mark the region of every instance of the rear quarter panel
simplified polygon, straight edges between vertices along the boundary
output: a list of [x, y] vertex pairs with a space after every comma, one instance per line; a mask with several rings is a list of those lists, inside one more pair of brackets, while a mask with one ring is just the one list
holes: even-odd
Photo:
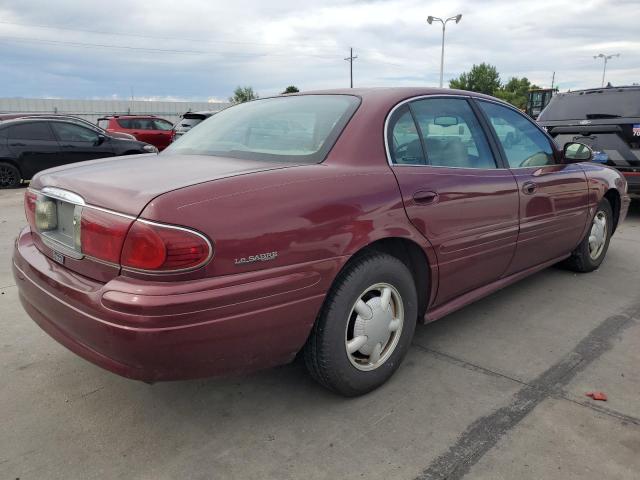
[[[366, 169], [354, 167], [320, 164], [275, 170], [214, 181], [170, 192], [153, 200], [142, 212], [141, 217], [156, 221], [188, 226], [204, 233], [214, 242], [215, 253], [213, 260], [197, 274], [201, 276], [220, 276], [340, 257], [339, 266], [343, 265], [351, 255], [372, 242], [386, 237], [400, 237], [410, 239], [419, 244], [428, 255], [429, 245], [407, 220], [395, 178], [387, 165]], [[261, 254], [275, 254], [275, 258], [265, 261], [237, 264], [238, 260]]]

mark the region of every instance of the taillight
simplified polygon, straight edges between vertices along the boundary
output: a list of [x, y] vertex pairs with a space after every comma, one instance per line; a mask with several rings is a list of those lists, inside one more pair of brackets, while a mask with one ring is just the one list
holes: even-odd
[[212, 248], [209, 242], [200, 234], [184, 228], [151, 223], [143, 220], [137, 220], [131, 227], [126, 237], [120, 261], [122, 267], [148, 271], [173, 271], [191, 269], [198, 267], [206, 263], [212, 255]]
[[139, 219], [82, 204], [60, 201], [27, 189], [24, 198], [25, 214], [33, 232], [37, 232], [54, 249], [61, 248], [65, 251], [74, 251], [80, 257], [85, 256], [133, 270], [152, 272], [169, 272], [189, 270], [202, 266], [212, 257], [213, 251], [211, 243], [204, 235], [183, 227], [161, 224]]
[[128, 230], [133, 220], [129, 218], [94, 209], [85, 208], [82, 212], [81, 217], [80, 239], [81, 249], [82, 253], [100, 260], [112, 263], [118, 264], [119, 262], [123, 244]]
[[25, 214], [28, 222], [31, 227], [35, 227], [35, 214], [36, 208], [37, 194], [30, 190], [25, 190], [24, 201]]

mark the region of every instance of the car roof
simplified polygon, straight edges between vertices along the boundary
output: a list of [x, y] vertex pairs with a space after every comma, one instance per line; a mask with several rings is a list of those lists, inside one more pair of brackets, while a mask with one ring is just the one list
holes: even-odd
[[118, 118], [125, 119], [138, 119], [145, 118], [162, 119], [162, 118], [155, 115], [119, 115], [113, 114], [115, 115], [106, 115], [99, 118], [99, 120], [104, 119]]
[[582, 89], [559, 93], [556, 95], [579, 95], [597, 93], [616, 93], [626, 91], [640, 91], [640, 85], [632, 85], [628, 86], [611, 86], [596, 88]]
[[480, 93], [470, 91], [444, 88], [426, 87], [372, 87], [368, 88], [352, 88], [332, 89], [309, 91], [283, 95], [278, 95], [274, 97], [286, 97], [310, 95], [351, 95], [359, 97], [366, 103], [373, 103], [384, 104], [392, 106], [405, 100], [417, 97], [428, 96], [445, 96], [449, 95], [460, 96], [465, 96], [491, 100], [513, 107], [509, 104], [491, 96]]
[[470, 91], [453, 89], [428, 87], [374, 87], [370, 88], [349, 88], [320, 90], [281, 95], [277, 95], [272, 98], [280, 98], [309, 95], [350, 95], [360, 98], [367, 111], [376, 112], [374, 115], [381, 115], [385, 116], [400, 103], [410, 100], [422, 97], [439, 96], [450, 96], [469, 97], [489, 100], [505, 106], [505, 107], [517, 110], [517, 108], [512, 105], [494, 97], [480, 93]]

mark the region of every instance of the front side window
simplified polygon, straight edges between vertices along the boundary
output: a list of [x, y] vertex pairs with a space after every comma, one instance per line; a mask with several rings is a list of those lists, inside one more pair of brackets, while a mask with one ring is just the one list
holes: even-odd
[[359, 104], [359, 98], [349, 95], [302, 95], [298, 96], [270, 98], [252, 101], [227, 108], [204, 122], [195, 129], [172, 144], [162, 153], [222, 156], [252, 160], [267, 160], [312, 163], [317, 163], [323, 160]]
[[415, 101], [411, 103], [411, 108], [422, 136], [428, 165], [445, 167], [490, 169], [496, 168], [496, 163], [484, 132], [468, 102], [461, 98], [435, 98]]
[[55, 139], [47, 123], [48, 122], [32, 122], [30, 123], [24, 123], [10, 127], [9, 132], [9, 138], [25, 140], [46, 140], [55, 141]]
[[477, 102], [490, 121], [505, 153], [510, 168], [519, 168], [551, 165], [555, 163], [551, 144], [547, 137], [529, 120], [523, 115], [510, 108], [493, 103], [482, 101]]
[[420, 138], [410, 111], [407, 106], [403, 106], [393, 117], [391, 123], [392, 126], [390, 131], [388, 140], [391, 159], [394, 164], [405, 165], [426, 165]]
[[54, 130], [56, 135], [60, 141], [81, 142], [96, 142], [98, 139], [98, 135], [93, 131], [83, 127], [69, 123], [53, 122], [51, 125]]

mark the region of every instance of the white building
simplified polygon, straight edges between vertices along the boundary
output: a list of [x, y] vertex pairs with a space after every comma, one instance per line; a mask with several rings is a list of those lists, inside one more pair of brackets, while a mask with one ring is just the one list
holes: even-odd
[[219, 111], [231, 104], [223, 102], [193, 102], [149, 101], [103, 100], [36, 99], [23, 98], [0, 98], [0, 113], [41, 113], [75, 115], [95, 123], [100, 116], [115, 114], [123, 115], [140, 114], [155, 115], [173, 122], [177, 121], [180, 115], [189, 111], [200, 111], [204, 110]]

